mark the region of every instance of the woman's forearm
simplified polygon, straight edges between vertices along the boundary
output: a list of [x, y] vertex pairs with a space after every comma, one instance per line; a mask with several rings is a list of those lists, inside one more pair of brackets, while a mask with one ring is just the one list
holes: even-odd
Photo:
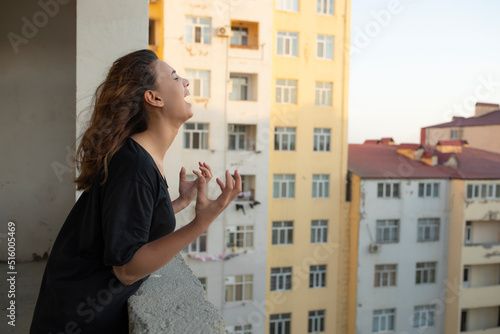
[[194, 240], [205, 231], [208, 227], [203, 224], [197, 223], [196, 218], [191, 223], [170, 234], [144, 245], [136, 251], [131, 260], [122, 266], [113, 266], [114, 274], [123, 284], [128, 285], [132, 284], [161, 268], [165, 265]]

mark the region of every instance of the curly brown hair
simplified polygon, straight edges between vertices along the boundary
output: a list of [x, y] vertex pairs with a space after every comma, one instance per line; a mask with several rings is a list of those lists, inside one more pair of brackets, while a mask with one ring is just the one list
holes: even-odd
[[156, 89], [156, 82], [157, 74], [155, 65], [159, 58], [154, 52], [146, 49], [133, 52], [116, 60], [110, 69], [105, 80], [98, 87], [95, 93], [91, 107], [93, 111], [88, 128], [84, 133], [76, 153], [74, 162], [80, 173], [75, 182], [78, 190], [88, 191], [102, 172], [102, 185], [108, 178], [108, 163], [129, 136], [144, 131], [148, 128], [149, 120], [144, 103], [144, 93], [148, 90]]

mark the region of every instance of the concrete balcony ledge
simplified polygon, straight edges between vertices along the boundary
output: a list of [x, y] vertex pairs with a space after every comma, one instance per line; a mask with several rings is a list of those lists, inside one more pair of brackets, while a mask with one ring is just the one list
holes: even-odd
[[149, 277], [141, 286], [134, 296], [129, 298], [128, 303], [130, 333], [136, 334], [157, 333], [190, 333], [225, 334], [225, 325], [221, 313], [214, 305], [207, 301], [205, 293], [201, 284], [197, 278], [186, 264], [181, 256], [177, 255], [172, 261]]
[[461, 291], [461, 297], [460, 304], [461, 308], [468, 308], [493, 307], [498, 306], [499, 303], [498, 296], [500, 296], [500, 285], [493, 285], [489, 286], [475, 287], [463, 288]]
[[463, 251], [463, 263], [467, 265], [484, 264], [494, 264], [500, 262], [500, 244], [494, 243], [487, 243], [489, 244], [473, 245], [468, 245], [464, 246]]
[[471, 331], [461, 332], [459, 333], [476, 334], [499, 334], [500, 332], [500, 327], [495, 327], [493, 328], [486, 329], [480, 330], [475, 330]]

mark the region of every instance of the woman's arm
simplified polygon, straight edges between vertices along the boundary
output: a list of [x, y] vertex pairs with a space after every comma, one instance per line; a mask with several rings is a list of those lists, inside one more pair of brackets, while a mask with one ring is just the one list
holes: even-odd
[[222, 191], [219, 197], [215, 200], [209, 200], [206, 196], [206, 180], [200, 172], [194, 171], [198, 178], [198, 194], [196, 202], [196, 216], [192, 222], [176, 231], [168, 235], [146, 244], [137, 250], [130, 261], [121, 266], [113, 266], [114, 274], [124, 285], [129, 285], [143, 278], [164, 266], [172, 259], [183, 249], [205, 231], [216, 218], [241, 191], [241, 177], [236, 170], [234, 179], [227, 170], [226, 173], [226, 181], [225, 185], [219, 178], [217, 181]]

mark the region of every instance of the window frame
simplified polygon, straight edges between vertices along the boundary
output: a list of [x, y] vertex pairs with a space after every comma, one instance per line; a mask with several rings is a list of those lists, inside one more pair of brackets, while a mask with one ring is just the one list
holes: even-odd
[[[298, 80], [294, 79], [276, 79], [276, 93], [275, 102], [278, 104], [297, 104], [298, 94]], [[288, 99], [286, 98], [288, 95]]]
[[294, 221], [290, 220], [283, 220], [281, 221], [273, 221], [272, 226], [271, 245], [292, 245], [294, 237]]
[[329, 198], [330, 192], [330, 175], [328, 174], [313, 174], [312, 179], [312, 198], [318, 199], [319, 198]]
[[[389, 244], [390, 243], [399, 243], [400, 225], [400, 219], [380, 219], [376, 221], [376, 242], [379, 243]], [[386, 230], [390, 230], [387, 233]]]
[[309, 278], [309, 287], [310, 289], [314, 289], [325, 288], [326, 286], [326, 274], [327, 272], [326, 265], [322, 265], [318, 264], [319, 265], [311, 265], [310, 267]]
[[[395, 323], [396, 317], [395, 319], [396, 308], [391, 308], [389, 309], [381, 309], [373, 310], [372, 317], [372, 333], [383, 333], [390, 332], [394, 331], [395, 327]], [[377, 321], [377, 329], [375, 329], [376, 325]]]
[[190, 254], [205, 253], [207, 252], [208, 236], [208, 235], [207, 231], [205, 231], [194, 240], [187, 246], [182, 250], [182, 253]]
[[434, 198], [439, 198], [440, 183], [436, 182], [419, 182], [418, 185], [418, 197], [421, 198], [433, 197]]
[[[209, 145], [209, 141], [210, 127], [209, 123], [187, 122], [183, 124], [183, 149], [200, 150], [208, 150]], [[196, 142], [198, 147], [194, 147], [195, 140]], [[189, 128], [192, 124], [194, 128], [192, 129]], [[199, 140], [196, 140], [195, 136], [197, 136]], [[201, 126], [204, 128], [199, 128]]]
[[295, 199], [295, 174], [273, 174], [273, 199]]
[[[323, 60], [333, 60], [334, 58], [334, 42], [335, 40], [334, 35], [319, 35], [319, 33], [316, 37], [316, 59]], [[321, 49], [322, 52], [320, 52], [320, 47]]]
[[440, 218], [419, 218], [417, 222], [417, 242], [431, 242], [440, 240]]
[[[419, 305], [414, 307], [413, 318], [413, 328], [426, 328], [435, 326], [435, 319], [436, 305]], [[430, 324], [427, 320], [431, 319]]]
[[[401, 198], [401, 183], [399, 182], [378, 182], [377, 185], [377, 198], [392, 198], [397, 199]], [[382, 186], [382, 195], [381, 192], [381, 184]]]
[[[324, 15], [333, 16], [334, 14], [334, 0], [317, 0], [317, 14], [320, 15]], [[325, 5], [326, 3], [326, 7]]]
[[[254, 225], [238, 225], [236, 226], [232, 226], [226, 230], [226, 247], [229, 248], [235, 247], [245, 249], [254, 249]], [[234, 242], [231, 244], [231, 240]]]
[[379, 264], [375, 266], [374, 283], [374, 287], [397, 287], [397, 276], [398, 264]]
[[286, 127], [276, 126], [274, 129], [274, 151], [296, 151], [296, 127]]
[[322, 333], [325, 332], [325, 310], [312, 310], [314, 311], [309, 311], [308, 316], [308, 334], [318, 333]]
[[[211, 43], [212, 20], [208, 17], [192, 16], [187, 15], [185, 22], [185, 43], [190, 44], [197, 44], [210, 45]], [[197, 28], [200, 31], [199, 36], [200, 41], [197, 43]], [[201, 20], [207, 20], [210, 22], [206, 23], [206, 22], [202, 23]], [[190, 30], [190, 33], [187, 31]]]
[[211, 70], [189, 69], [185, 70], [187, 80], [189, 80], [191, 89], [190, 88], [190, 92], [191, 96], [198, 98], [206, 99], [210, 98], [211, 88], [210, 90], [211, 80]]
[[[313, 145], [313, 151], [316, 152], [330, 152], [331, 148], [331, 129], [329, 128], [315, 128], [314, 130]], [[322, 144], [324, 149], [320, 149]]]
[[327, 243], [328, 241], [328, 220], [324, 219], [319, 219], [315, 220], [311, 220], [311, 243]]
[[331, 107], [333, 103], [333, 83], [331, 82], [324, 82], [316, 81], [315, 84], [315, 106], [320, 107]]
[[299, 10], [299, 0], [289, 0], [289, 8], [286, 8], [287, 2], [287, 0], [277, 0], [276, 3], [276, 10], [291, 12], [298, 12]]
[[415, 270], [415, 285], [435, 284], [437, 276], [437, 262], [417, 262]]
[[299, 56], [299, 32], [283, 31], [277, 31], [276, 55], [278, 56], [295, 58]]
[[281, 291], [287, 291], [292, 290], [292, 279], [293, 271], [292, 267], [272, 267], [270, 274], [270, 292]]
[[269, 334], [290, 334], [291, 332], [291, 313], [281, 313], [279, 314], [270, 314], [269, 317]]
[[[224, 284], [225, 291], [225, 295], [224, 299], [226, 303], [234, 302], [251, 301], [253, 298], [253, 274], [244, 274], [242, 275], [226, 276]], [[232, 288], [231, 294], [234, 298], [228, 301], [228, 290]], [[241, 286], [241, 290], [240, 294], [242, 299], [237, 299], [238, 291], [238, 286]], [[247, 289], [250, 289], [250, 295], [248, 299], [246, 299], [247, 295]], [[226, 283], [229, 281], [234, 281], [231, 283]], [[240, 281], [237, 281], [239, 277]], [[250, 278], [250, 280], [246, 279]]]

